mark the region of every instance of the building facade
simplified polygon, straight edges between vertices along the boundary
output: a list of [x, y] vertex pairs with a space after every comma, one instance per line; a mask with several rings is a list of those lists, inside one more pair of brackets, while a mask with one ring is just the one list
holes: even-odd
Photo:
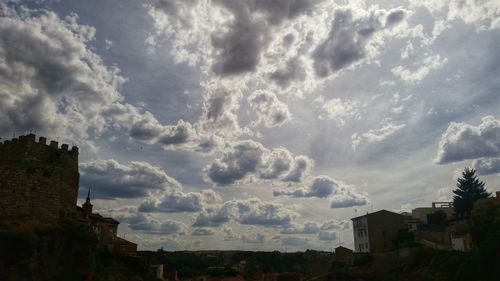
[[385, 210], [381, 210], [376, 212], [352, 218], [355, 252], [360, 253], [377, 253], [390, 251], [395, 249], [394, 241], [397, 237], [399, 232], [406, 228], [404, 221], [405, 217], [399, 214]]

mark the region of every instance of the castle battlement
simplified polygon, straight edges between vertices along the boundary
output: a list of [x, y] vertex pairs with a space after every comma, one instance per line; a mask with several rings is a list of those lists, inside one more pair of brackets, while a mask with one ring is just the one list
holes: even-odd
[[43, 137], [39, 137], [38, 141], [36, 141], [36, 135], [34, 134], [29, 134], [27, 135], [22, 135], [17, 138], [14, 138], [10, 140], [6, 140], [2, 142], [0, 140], [0, 148], [1, 150], [4, 145], [6, 146], [17, 145], [29, 143], [35, 143], [43, 145], [50, 147], [54, 149], [58, 149], [64, 152], [78, 153], [79, 149], [75, 146], [72, 146], [71, 150], [69, 150], [69, 145], [67, 144], [62, 144], [59, 148], [59, 144], [58, 142], [53, 140], [48, 144], [47, 143], [47, 138]]
[[53, 224], [74, 211], [76, 203], [79, 185], [78, 157], [79, 151], [75, 145], [70, 150], [68, 144], [59, 145], [58, 141], [52, 141], [48, 144], [46, 138], [40, 136], [37, 142], [35, 134], [29, 134], [0, 142], [0, 211], [0, 222], [10, 225], [14, 225], [25, 220], [35, 220], [46, 223]]

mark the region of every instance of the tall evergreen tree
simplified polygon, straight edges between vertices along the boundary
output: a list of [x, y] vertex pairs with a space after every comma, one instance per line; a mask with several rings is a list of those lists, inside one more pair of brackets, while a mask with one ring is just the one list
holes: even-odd
[[473, 205], [478, 199], [490, 197], [492, 195], [484, 187], [485, 183], [479, 180], [476, 174], [476, 169], [465, 168], [462, 173], [462, 177], [458, 179], [457, 189], [452, 191], [455, 195], [453, 199], [453, 203], [454, 209], [456, 214], [460, 216], [470, 216], [473, 206]]

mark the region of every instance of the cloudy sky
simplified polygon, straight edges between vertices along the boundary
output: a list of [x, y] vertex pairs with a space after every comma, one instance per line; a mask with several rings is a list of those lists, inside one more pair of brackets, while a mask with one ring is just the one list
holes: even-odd
[[42, 136], [80, 146], [80, 204], [90, 187], [96, 211], [120, 219], [120, 233], [143, 249], [226, 249], [281, 250], [328, 249], [341, 245], [352, 246], [351, 217], [380, 209], [399, 211], [430, 205], [432, 201], [450, 200], [457, 176], [466, 165], [477, 168], [489, 191], [500, 190], [500, 2], [494, 0], [344, 1], [314, 0], [181, 0], [136, 1], [130, 0], [0, 1], [0, 136], [4, 139], [33, 130]]

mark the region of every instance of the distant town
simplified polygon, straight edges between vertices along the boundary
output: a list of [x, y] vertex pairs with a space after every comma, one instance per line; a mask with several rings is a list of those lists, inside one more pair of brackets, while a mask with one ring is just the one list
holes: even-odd
[[488, 193], [472, 169], [466, 168], [458, 180], [454, 198], [447, 202], [434, 202], [429, 206], [422, 206], [407, 212], [398, 213], [385, 210], [374, 211], [352, 218], [354, 249], [339, 246], [333, 251], [310, 251], [294, 253], [227, 251], [138, 251], [137, 244], [120, 237], [117, 232], [118, 220], [94, 212], [89, 189], [85, 202], [79, 207], [77, 203], [79, 184], [78, 157], [79, 149], [52, 141], [48, 143], [46, 138], [29, 134], [0, 142], [0, 219], [1, 239], [0, 280], [194, 280], [198, 281], [221, 280], [261, 280], [265, 281], [300, 280], [404, 280], [445, 280], [496, 280], [500, 263], [500, 190], [493, 194]]

